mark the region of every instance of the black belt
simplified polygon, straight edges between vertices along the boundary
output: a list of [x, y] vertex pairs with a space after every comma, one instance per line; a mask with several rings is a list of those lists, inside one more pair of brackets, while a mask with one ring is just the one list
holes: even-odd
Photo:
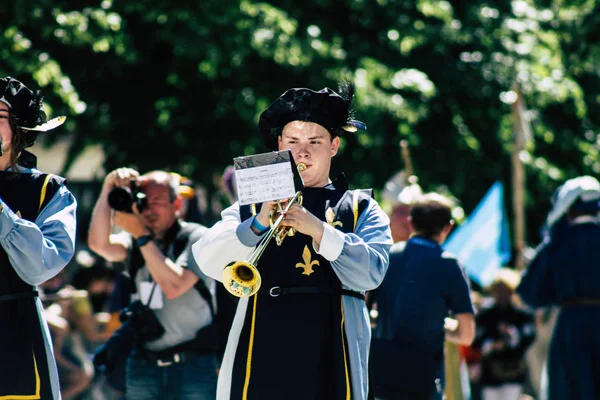
[[0, 301], [18, 300], [19, 299], [38, 297], [39, 295], [38, 291], [28, 291], [30, 292], [25, 292], [19, 293], [0, 295]]
[[198, 354], [190, 351], [169, 352], [171, 351], [153, 351], [137, 348], [134, 357], [138, 358], [151, 361], [156, 362], [157, 366], [162, 367], [166, 367], [175, 364], [179, 364], [184, 363], [188, 361]]
[[561, 304], [562, 307], [585, 306], [589, 306], [600, 307], [600, 298], [581, 298], [579, 299], [571, 299], [563, 301]]
[[314, 294], [337, 295], [342, 295], [349, 296], [365, 300], [365, 295], [359, 292], [346, 289], [341, 289], [337, 290], [325, 288], [311, 287], [301, 287], [283, 288], [278, 286], [274, 286], [268, 291], [259, 291], [259, 293], [268, 294], [272, 297], [277, 297], [281, 295], [306, 294]]

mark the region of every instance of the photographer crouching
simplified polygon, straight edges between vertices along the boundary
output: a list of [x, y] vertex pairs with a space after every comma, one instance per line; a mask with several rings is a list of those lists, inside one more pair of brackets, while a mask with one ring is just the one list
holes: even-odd
[[[125, 272], [132, 282], [132, 302], [121, 316], [123, 325], [96, 356], [95, 363], [110, 369], [128, 354], [126, 370], [126, 399], [215, 399], [217, 360], [216, 356], [217, 334], [214, 319], [214, 304], [215, 282], [201, 272], [191, 253], [191, 245], [200, 239], [206, 229], [201, 225], [179, 221], [178, 215], [182, 200], [178, 192], [179, 178], [164, 171], [153, 171], [141, 176], [134, 169], [120, 168], [108, 174], [92, 215], [88, 242], [90, 248], [110, 262], [127, 262], [128, 267]], [[113, 233], [113, 225], [122, 229], [121, 233]]]

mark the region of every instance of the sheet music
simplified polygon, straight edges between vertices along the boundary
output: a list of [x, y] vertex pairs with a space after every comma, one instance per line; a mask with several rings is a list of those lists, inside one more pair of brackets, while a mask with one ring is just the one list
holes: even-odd
[[239, 204], [243, 205], [290, 198], [295, 195], [294, 177], [291, 163], [287, 162], [235, 170], [235, 176]]

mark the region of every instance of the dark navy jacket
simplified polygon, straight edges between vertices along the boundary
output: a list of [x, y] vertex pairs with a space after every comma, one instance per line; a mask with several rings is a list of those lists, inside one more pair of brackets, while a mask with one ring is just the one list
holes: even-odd
[[391, 341], [398, 352], [408, 362], [401, 361], [387, 367], [395, 370], [397, 388], [416, 389], [434, 385], [435, 378], [443, 382], [444, 318], [452, 314], [473, 313], [467, 277], [464, 271], [455, 258], [444, 252], [436, 242], [417, 235], [405, 243], [398, 243], [393, 246], [390, 253], [390, 265], [384, 281], [374, 294], [379, 314], [374, 334], [375, 338]]

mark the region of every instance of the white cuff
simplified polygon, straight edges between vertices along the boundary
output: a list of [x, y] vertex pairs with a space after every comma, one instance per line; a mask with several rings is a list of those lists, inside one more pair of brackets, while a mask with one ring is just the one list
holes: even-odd
[[324, 229], [322, 239], [319, 247], [313, 240], [313, 249], [320, 255], [321, 255], [330, 262], [336, 260], [340, 255], [344, 247], [345, 239], [344, 233], [334, 228], [327, 223], [323, 223]]

